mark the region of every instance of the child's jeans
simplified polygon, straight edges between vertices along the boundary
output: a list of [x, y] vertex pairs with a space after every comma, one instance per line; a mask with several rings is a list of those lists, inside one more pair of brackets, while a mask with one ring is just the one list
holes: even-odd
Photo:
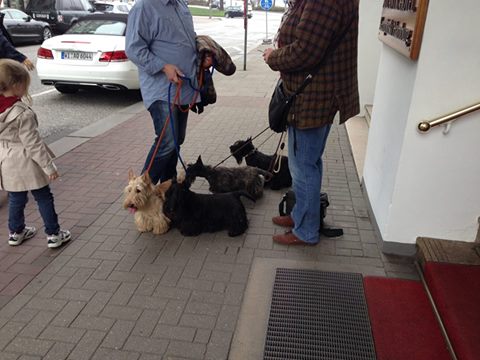
[[[48, 184], [45, 187], [31, 191], [36, 201], [45, 226], [45, 233], [48, 235], [58, 234], [60, 227], [58, 223], [58, 218], [54, 206], [54, 200]], [[9, 217], [8, 224], [10, 232], [21, 233], [25, 227], [24, 209], [28, 201], [28, 191], [22, 191], [20, 192], [8, 192], [9, 208]]]

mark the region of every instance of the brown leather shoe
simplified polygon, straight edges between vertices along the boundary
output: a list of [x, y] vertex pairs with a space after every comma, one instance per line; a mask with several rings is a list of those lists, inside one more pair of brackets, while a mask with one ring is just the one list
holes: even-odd
[[280, 234], [276, 235], [273, 236], [273, 241], [284, 245], [304, 245], [309, 246], [316, 245], [316, 243], [311, 243], [305, 242], [297, 237], [290, 231], [289, 231], [284, 234]]
[[290, 215], [287, 215], [283, 216], [276, 216], [272, 218], [272, 222], [277, 225], [284, 227], [294, 227], [294, 222], [291, 216]]

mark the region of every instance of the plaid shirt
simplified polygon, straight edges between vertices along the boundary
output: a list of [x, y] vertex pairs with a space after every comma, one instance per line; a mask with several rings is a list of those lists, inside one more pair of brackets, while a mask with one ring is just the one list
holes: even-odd
[[[326, 56], [319, 72], [313, 77], [312, 81], [296, 99], [289, 116], [289, 121], [298, 128], [303, 129], [319, 127], [332, 123], [336, 113], [340, 110], [340, 124], [359, 113], [359, 100], [357, 74], [358, 4], [358, 0], [296, 0], [295, 5], [283, 21], [278, 34], [279, 49], [273, 51], [269, 56], [268, 64], [273, 70], [280, 71], [287, 92], [293, 92], [299, 87], [310, 71], [314, 70], [319, 62]], [[341, 42], [332, 53], [327, 53], [328, 46], [348, 27], [350, 27]], [[291, 118], [294, 113], [296, 118]]]

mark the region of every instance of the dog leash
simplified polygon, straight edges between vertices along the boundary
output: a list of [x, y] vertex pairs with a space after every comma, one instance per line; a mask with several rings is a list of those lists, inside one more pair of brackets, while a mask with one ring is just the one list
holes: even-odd
[[[239, 148], [224, 159], [217, 164], [218, 165], [213, 166], [213, 168], [216, 168], [242, 149], [249, 143], [247, 142]], [[270, 129], [269, 126], [268, 126], [249, 141], [251, 142], [262, 134], [267, 130]], [[264, 141], [264, 142], [268, 140], [273, 134], [273, 133]]]

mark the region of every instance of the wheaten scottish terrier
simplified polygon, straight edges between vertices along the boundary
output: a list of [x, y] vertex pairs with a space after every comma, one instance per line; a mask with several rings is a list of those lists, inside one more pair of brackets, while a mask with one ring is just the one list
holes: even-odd
[[136, 177], [131, 169], [129, 172], [129, 182], [124, 190], [125, 198], [122, 206], [134, 213], [134, 221], [139, 232], [147, 232], [151, 231], [155, 234], [165, 234], [169, 229], [170, 220], [163, 214], [163, 204], [165, 200], [165, 194], [171, 184], [171, 179], [155, 186], [152, 182], [148, 173]]

